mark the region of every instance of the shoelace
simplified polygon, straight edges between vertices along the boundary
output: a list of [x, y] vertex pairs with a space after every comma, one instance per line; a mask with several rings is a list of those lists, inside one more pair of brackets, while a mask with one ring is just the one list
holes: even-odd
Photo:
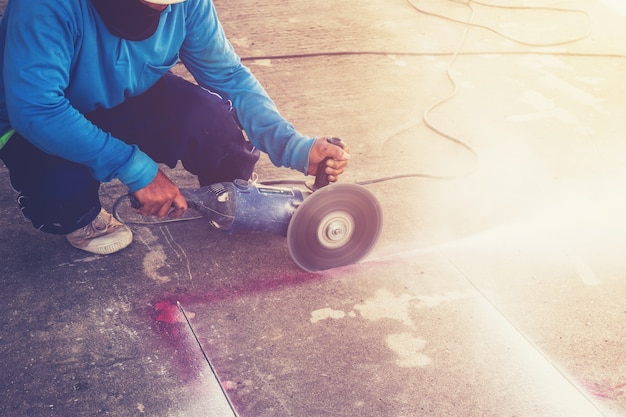
[[109, 226], [116, 227], [113, 225], [111, 225], [111, 219], [106, 220], [102, 214], [98, 214], [98, 216], [89, 224], [83, 228], [87, 236], [98, 233], [98, 232], [102, 232], [107, 230]]

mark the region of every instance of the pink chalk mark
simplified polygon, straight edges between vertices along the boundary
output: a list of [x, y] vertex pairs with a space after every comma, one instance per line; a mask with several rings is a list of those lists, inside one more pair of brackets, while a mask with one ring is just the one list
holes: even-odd
[[626, 387], [626, 383], [613, 386], [606, 386], [602, 384], [598, 383], [590, 383], [587, 387], [592, 395], [599, 398], [611, 400], [615, 400], [622, 396]]

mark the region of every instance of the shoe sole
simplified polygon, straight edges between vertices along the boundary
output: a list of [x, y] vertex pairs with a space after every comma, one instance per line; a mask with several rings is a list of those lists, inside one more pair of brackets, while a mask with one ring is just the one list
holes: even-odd
[[91, 246], [83, 247], [77, 246], [72, 244], [72, 246], [78, 249], [88, 252], [100, 255], [107, 255], [115, 253], [129, 246], [132, 242], [132, 234], [130, 234], [126, 239], [119, 241], [99, 246]]

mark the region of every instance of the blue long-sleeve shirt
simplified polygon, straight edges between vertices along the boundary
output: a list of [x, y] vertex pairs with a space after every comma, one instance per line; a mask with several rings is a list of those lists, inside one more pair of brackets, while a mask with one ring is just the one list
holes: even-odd
[[129, 145], [98, 128], [82, 115], [98, 108], [112, 108], [129, 97], [143, 93], [180, 60], [193, 76], [198, 84], [214, 91], [231, 100], [243, 127], [252, 143], [267, 154], [275, 165], [289, 167], [306, 173], [309, 153], [314, 139], [302, 135], [280, 115], [275, 105], [250, 71], [244, 66], [226, 38], [211, 0], [189, 0], [169, 6], [161, 15], [158, 28], [152, 36], [142, 41], [130, 41], [111, 35], [90, 0], [10, 0], [0, 23], [0, 66], [2, 73], [0, 84], [0, 135], [14, 129], [44, 151], [88, 166], [97, 180], [104, 182], [117, 178], [134, 191], [148, 185], [156, 175], [157, 164], [135, 146]]

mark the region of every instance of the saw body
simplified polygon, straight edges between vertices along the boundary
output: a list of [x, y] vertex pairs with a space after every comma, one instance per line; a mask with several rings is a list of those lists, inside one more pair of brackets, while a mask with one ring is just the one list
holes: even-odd
[[311, 272], [357, 263], [373, 248], [380, 233], [382, 224], [382, 212], [378, 202], [372, 193], [360, 185], [352, 184], [336, 184], [325, 186], [314, 192], [297, 188], [277, 187], [237, 180], [233, 182], [219, 183], [197, 189], [180, 189], [190, 207], [201, 214], [215, 228], [229, 233], [250, 232], [272, 233], [286, 236], [289, 252], [295, 263], [304, 270]]
[[282, 188], [266, 186], [241, 180], [231, 182], [217, 183], [197, 189], [180, 189], [187, 202], [189, 207], [197, 211], [215, 228], [229, 233], [244, 232], [261, 232], [278, 234], [286, 236], [289, 223], [296, 209], [302, 204], [304, 197], [303, 192], [295, 188]]

